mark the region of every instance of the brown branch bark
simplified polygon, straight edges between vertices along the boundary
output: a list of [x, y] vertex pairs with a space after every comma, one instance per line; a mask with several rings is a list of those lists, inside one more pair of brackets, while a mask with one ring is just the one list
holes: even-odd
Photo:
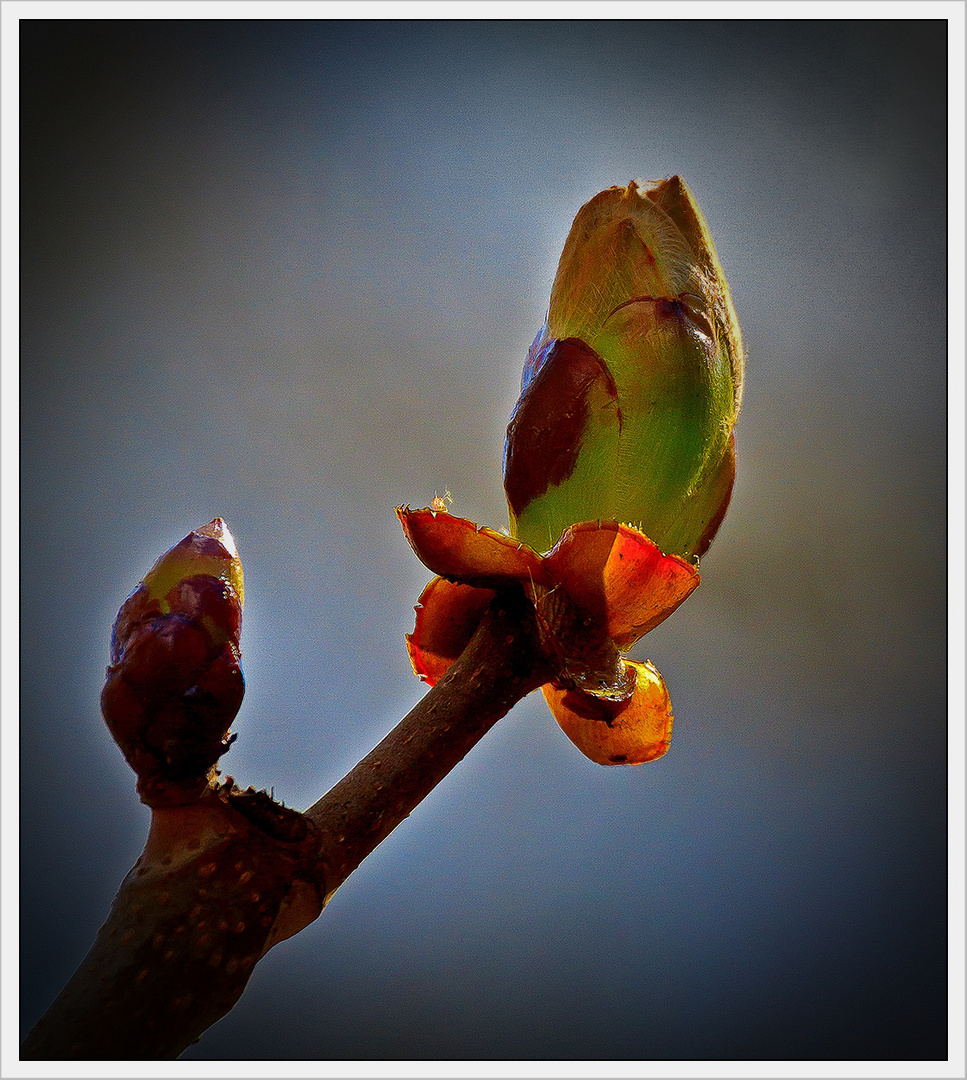
[[274, 945], [311, 924], [340, 884], [516, 702], [555, 674], [540, 649], [532, 607], [513, 590], [500, 594], [457, 663], [381, 743], [303, 815], [277, 805], [264, 793], [214, 783], [195, 805], [154, 809], [145, 850], [123, 883], [94, 944], [66, 987], [22, 1043], [23, 1060], [175, 1058], [236, 1003], [259, 959]]

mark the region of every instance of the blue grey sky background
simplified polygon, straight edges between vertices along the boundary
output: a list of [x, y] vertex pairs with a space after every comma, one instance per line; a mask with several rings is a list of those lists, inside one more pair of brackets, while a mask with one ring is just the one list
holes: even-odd
[[243, 658], [248, 688], [224, 771], [303, 809], [345, 773], [422, 695], [402, 643], [427, 574], [408, 550], [392, 508], [451, 490], [455, 512], [498, 528], [507, 522], [499, 472], [504, 431], [571, 219], [583, 202], [608, 185], [682, 174], [704, 209], [731, 285], [749, 356], [734, 503], [689, 602], [635, 648], [664, 673], [676, 712], [675, 740], [667, 757], [637, 769], [592, 766], [560, 733], [538, 694], [517, 706], [340, 889], [320, 920], [260, 962], [243, 1000], [186, 1058], [509, 1059], [945, 1058], [946, 548], [946, 23], [873, 21], [22, 21], [21, 686], [22, 1030], [34, 1023], [83, 957], [143, 842], [149, 816], [97, 710], [112, 620], [120, 604], [159, 553], [217, 514], [229, 521], [246, 568]]

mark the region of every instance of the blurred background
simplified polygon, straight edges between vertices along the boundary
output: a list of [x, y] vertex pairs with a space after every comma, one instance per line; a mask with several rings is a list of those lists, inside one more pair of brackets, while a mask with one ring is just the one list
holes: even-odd
[[507, 523], [500, 472], [504, 430], [572, 217], [602, 187], [681, 173], [704, 209], [732, 288], [749, 355], [735, 498], [693, 598], [635, 649], [663, 671], [676, 709], [675, 741], [665, 759], [634, 769], [601, 769], [571, 747], [537, 694], [515, 708], [342, 887], [320, 920], [260, 962], [241, 1002], [186, 1058], [461, 1059], [941, 1058], [946, 1057], [945, 462], [946, 23], [942, 21], [416, 21], [22, 21], [22, 1031], [34, 1024], [83, 957], [144, 840], [149, 817], [97, 708], [114, 614], [152, 562], [190, 530], [221, 514], [235, 533], [247, 574], [243, 656], [248, 688], [224, 771], [304, 809], [345, 773], [422, 696], [403, 647], [426, 572], [407, 548], [392, 508], [452, 491], [454, 512], [498, 528]]

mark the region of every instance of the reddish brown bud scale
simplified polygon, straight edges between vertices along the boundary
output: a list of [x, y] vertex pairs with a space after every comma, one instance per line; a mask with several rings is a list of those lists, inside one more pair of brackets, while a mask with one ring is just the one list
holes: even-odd
[[682, 557], [662, 553], [644, 534], [618, 522], [581, 522], [568, 527], [553, 550], [542, 556], [523, 544], [448, 513], [400, 507], [396, 510], [412, 548], [437, 575], [421, 593], [414, 632], [405, 639], [414, 671], [431, 686], [440, 681], [469, 642], [499, 589], [519, 588], [533, 607], [541, 649], [557, 674], [543, 692], [551, 710], [569, 738], [591, 759], [602, 764], [635, 764], [656, 759], [667, 750], [671, 735], [671, 707], [661, 676], [652, 665], [627, 660], [621, 653], [676, 609], [699, 583], [698, 570]]
[[517, 404], [509, 424], [505, 447], [504, 482], [511, 513], [516, 516], [530, 503], [551, 488], [561, 485], [573, 473], [588, 424], [620, 428], [621, 416], [615, 384], [601, 358], [584, 342], [576, 338], [549, 341], [533, 359], [530, 379]]

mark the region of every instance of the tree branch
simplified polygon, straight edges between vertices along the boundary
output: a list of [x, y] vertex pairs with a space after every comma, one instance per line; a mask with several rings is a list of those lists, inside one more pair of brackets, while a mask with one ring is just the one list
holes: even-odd
[[278, 805], [263, 792], [237, 790], [232, 781], [213, 782], [197, 802], [184, 806], [154, 808], [146, 848], [122, 885], [93, 946], [65, 988], [24, 1041], [20, 1055], [25, 1059], [174, 1059], [237, 1002], [258, 960], [275, 944], [312, 923], [339, 885], [518, 700], [554, 676], [540, 648], [532, 607], [516, 589], [500, 592], [458, 661], [383, 741], [303, 815]]
[[327, 896], [331, 894], [362, 860], [390, 833], [516, 702], [553, 677], [554, 671], [541, 653], [532, 605], [516, 589], [500, 593], [464, 652], [447, 673], [387, 737], [304, 815], [318, 829], [320, 854], [325, 863]]

